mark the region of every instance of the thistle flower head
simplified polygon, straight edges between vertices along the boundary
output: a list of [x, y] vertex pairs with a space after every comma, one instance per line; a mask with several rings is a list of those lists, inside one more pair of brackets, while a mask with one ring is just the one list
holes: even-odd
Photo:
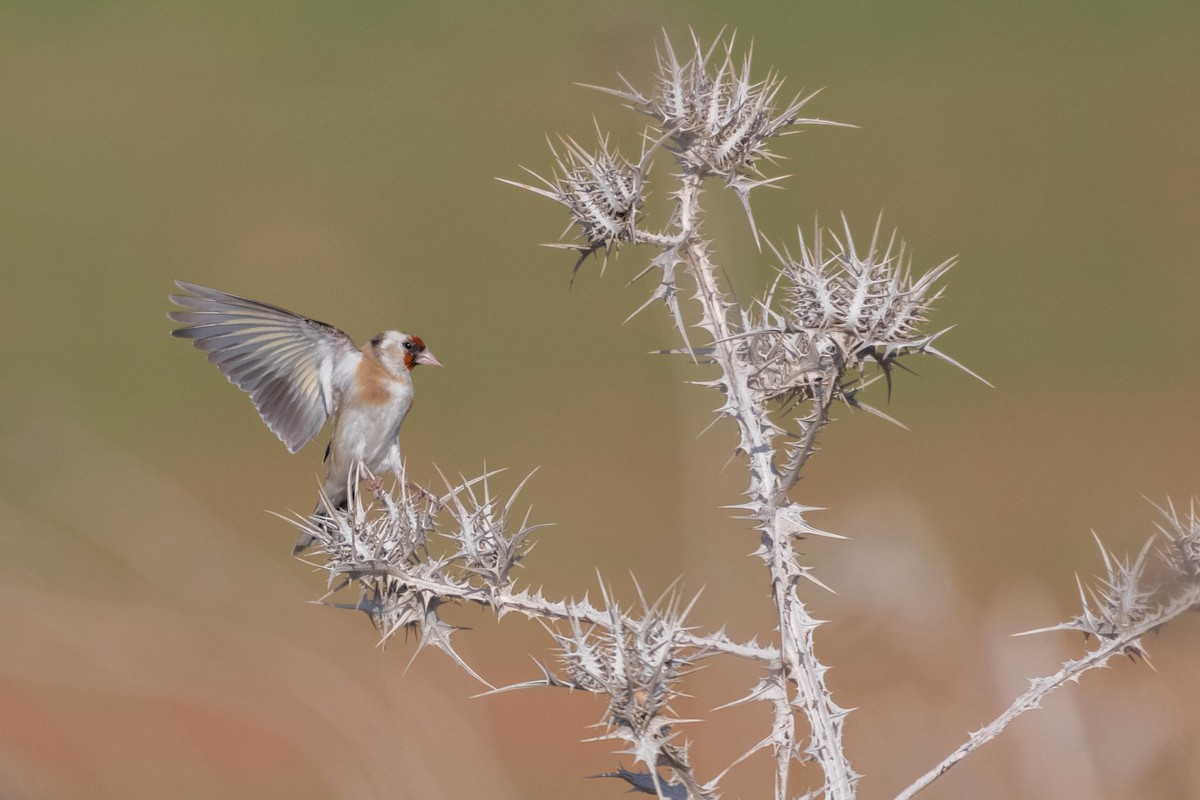
[[723, 176], [730, 181], [754, 168], [757, 160], [775, 158], [766, 146], [774, 136], [797, 121], [797, 112], [805, 100], [797, 100], [780, 110], [775, 107], [782, 81], [774, 72], [758, 83], [751, 80], [751, 56], [748, 52], [739, 64], [733, 59], [731, 38], [726, 44], [723, 58], [712, 68], [708, 65], [715, 46], [704, 52], [697, 42], [692, 57], [681, 66], [668, 40], [665, 45], [665, 54], [660, 54], [656, 90], [646, 109], [656, 120], [660, 130], [670, 135], [673, 149], [685, 162], [702, 171]]
[[552, 177], [547, 179], [527, 169], [543, 186], [536, 186], [500, 179], [505, 183], [529, 190], [560, 203], [569, 211], [572, 227], [577, 228], [582, 244], [553, 245], [577, 251], [580, 255], [576, 270], [587, 256], [602, 250], [606, 254], [620, 245], [634, 240], [637, 219], [645, 200], [645, 157], [637, 164], [632, 163], [614, 148], [610, 149], [607, 137], [598, 131], [598, 146], [595, 152], [589, 151], [573, 139], [561, 137], [561, 149], [550, 146], [556, 164]]
[[1155, 589], [1144, 580], [1148, 554], [1152, 540], [1148, 541], [1134, 559], [1121, 558], [1109, 552], [1096, 538], [1104, 561], [1105, 574], [1099, 577], [1091, 587], [1080, 589], [1083, 606], [1082, 612], [1074, 621], [1074, 627], [1088, 635], [1110, 638], [1128, 634], [1133, 628], [1144, 621], [1152, 610]]
[[455, 552], [452, 557], [456, 567], [482, 580], [483, 584], [493, 590], [507, 589], [513, 584], [512, 571], [534, 546], [528, 536], [545, 525], [530, 525], [528, 509], [519, 524], [513, 525], [511, 517], [516, 500], [533, 473], [527, 476], [505, 500], [493, 496], [489, 479], [494, 473], [486, 473], [475, 480], [463, 480], [456, 484], [444, 479], [449, 492], [438, 501], [453, 523], [442, 535], [453, 542]]
[[1200, 516], [1194, 498], [1186, 512], [1177, 509], [1169, 498], [1165, 507], [1155, 505], [1163, 519], [1155, 524], [1169, 543], [1159, 555], [1177, 577], [1194, 580], [1200, 577]]
[[1079, 582], [1082, 610], [1074, 618], [1060, 624], [1027, 632], [1032, 633], [1067, 630], [1082, 632], [1086, 638], [1092, 636], [1130, 656], [1148, 659], [1140, 641], [1145, 633], [1158, 630], [1165, 622], [1186, 611], [1200, 609], [1200, 516], [1193, 501], [1186, 513], [1180, 511], [1169, 498], [1164, 506], [1153, 504], [1163, 517], [1156, 525], [1166, 542], [1164, 546], [1157, 536], [1149, 538], [1134, 558], [1120, 557], [1106, 549], [1096, 536], [1105, 571], [1087, 586]]
[[[439, 618], [438, 609], [447, 601], [424, 584], [456, 581], [448, 571], [449, 559], [432, 557], [428, 551], [429, 536], [435, 531], [435, 516], [439, 508], [438, 498], [400, 478], [395, 493], [387, 493], [372, 477], [377, 489], [370, 495], [355, 491], [346, 508], [291, 520], [294, 525], [314, 540], [317, 558], [329, 573], [330, 591], [322, 601], [328, 605], [365, 612], [385, 641], [401, 631], [417, 632], [422, 644], [434, 643], [448, 650], [449, 633], [454, 629]], [[333, 602], [332, 596], [352, 586], [358, 593], [353, 603]]]
[[881, 366], [890, 385], [890, 370], [902, 356], [917, 353], [932, 354], [973, 374], [938, 350], [932, 342], [945, 331], [926, 334], [927, 316], [942, 291], [934, 285], [954, 263], [949, 259], [918, 278], [913, 278], [909, 253], [894, 233], [886, 243], [881, 242], [878, 223], [867, 251], [859, 253], [847, 228], [844, 241], [818, 226], [810, 244], [801, 233], [797, 253], [773, 248], [781, 264], [778, 280], [751, 310], [743, 312], [740, 335], [733, 343], [733, 356], [748, 376], [747, 383], [760, 402], [780, 401], [785, 405], [820, 398], [841, 400], [876, 413], [881, 413], [857, 402], [856, 395], [872, 381], [863, 378], [863, 368], [871, 360]]
[[643, 603], [642, 615], [634, 621], [626, 617], [609, 598], [605, 590], [605, 607], [609, 609], [609, 625], [587, 628], [574, 618], [564, 630], [552, 630], [559, 653], [559, 661], [567, 678], [562, 684], [607, 696], [609, 703], [603, 723], [608, 731], [600, 739], [618, 739], [626, 742], [637, 760], [652, 768], [664, 762], [664, 754], [679, 753], [670, 744], [675, 735], [675, 726], [684, 721], [675, 718], [670, 709], [670, 702], [679, 696], [678, 681], [693, 668], [694, 662], [706, 654], [681, 646], [680, 641], [689, 607], [683, 608], [678, 592], [669, 592], [653, 604]]
[[878, 223], [865, 253], [858, 252], [846, 223], [844, 241], [818, 228], [810, 246], [800, 237], [798, 256], [783, 255], [782, 274], [787, 284], [784, 314], [790, 329], [827, 332], [842, 338], [852, 359], [881, 352], [891, 354], [920, 350], [932, 339], [923, 332], [929, 310], [943, 292], [933, 286], [954, 264], [954, 259], [947, 260], [915, 280], [912, 275], [910, 254], [902, 241], [898, 243], [895, 232], [884, 244]]
[[1082, 632], [1086, 638], [1093, 636], [1105, 641], [1123, 641], [1121, 651], [1130, 656], [1148, 659], [1139, 637], [1147, 621], [1152, 619], [1158, 607], [1159, 588], [1146, 578], [1148, 555], [1155, 539], [1148, 540], [1134, 559], [1121, 558], [1107, 550], [1096, 536], [1104, 564], [1104, 573], [1089, 586], [1079, 583], [1082, 610], [1074, 619], [1053, 626], [1025, 632], [1029, 634], [1066, 630]]
[[[717, 40], [706, 49], [693, 34], [691, 56], [682, 63], [668, 37], [660, 48], [653, 90], [646, 95], [627, 84], [624, 90], [604, 89], [626, 100], [630, 106], [650, 116], [660, 137], [668, 139], [670, 149], [683, 164], [701, 173], [723, 176], [730, 185], [742, 186], [747, 190], [762, 183], [748, 178], [758, 174], [758, 162], [777, 159], [768, 146], [771, 139], [801, 124], [837, 124], [815, 119], [800, 119], [799, 111], [813, 95], [797, 96], [784, 105], [778, 101], [784, 82], [774, 71], [758, 82], [751, 78], [752, 53], [748, 51], [740, 60], [734, 57], [734, 36]], [[714, 60], [714, 54], [720, 47], [724, 53]]]
[[[739, 60], [734, 55], [734, 35], [723, 40], [720, 36], [706, 49], [693, 33], [691, 57], [682, 63], [668, 37], [664, 36], [652, 90], [644, 94], [622, 78], [624, 90], [590, 86], [625, 100], [628, 106], [653, 118], [652, 149], [663, 143], [687, 172], [701, 176], [716, 175], [738, 194], [757, 242], [758, 234], [748, 196], [754, 188], [779, 182], [785, 176], [763, 177], [762, 162], [775, 162], [779, 157], [770, 148], [771, 139], [795, 131], [801, 125], [851, 126], [814, 118], [801, 118], [799, 112], [816, 93], [794, 96], [789, 103], [779, 101], [784, 81], [773, 71], [757, 82], [751, 78], [752, 51], [748, 50]], [[713, 58], [718, 48], [724, 52], [719, 58]]]
[[[370, 480], [377, 488], [371, 493], [354, 492], [346, 508], [290, 521], [303, 532], [311, 535], [317, 548], [317, 557], [323, 557], [327, 565], [350, 565], [405, 566], [418, 562], [427, 556], [426, 549], [430, 534], [435, 530], [435, 516], [440, 506], [436, 497], [400, 477], [394, 493], [385, 492], [375, 478], [362, 467], [354, 479]], [[332, 507], [333, 503], [323, 502], [324, 507]]]
[[748, 336], [739, 341], [734, 351], [734, 358], [748, 365], [747, 386], [756, 394], [761, 404], [779, 400], [784, 406], [838, 393], [841, 376], [847, 368], [846, 348], [841, 337], [824, 331], [810, 332], [806, 331], [792, 332], [766, 324], [751, 329], [774, 328], [771, 334]]
[[[917, 353], [933, 355], [987, 384], [985, 380], [935, 347], [934, 341], [949, 329], [926, 333], [927, 315], [943, 290], [934, 286], [955, 261], [950, 258], [918, 278], [912, 277], [911, 258], [893, 233], [885, 246], [881, 245], [878, 223], [868, 249], [860, 255], [847, 228], [844, 242], [818, 227], [810, 245], [800, 236], [798, 256], [773, 248], [781, 263], [780, 277], [744, 324], [747, 342], [742, 348], [743, 357], [755, 366], [756, 385], [763, 400], [782, 399], [788, 402], [824, 397], [843, 401], [895, 422], [881, 412], [857, 401], [858, 394], [879, 377], [885, 378], [890, 394], [892, 369], [903, 356]], [[864, 366], [873, 361], [882, 368], [882, 376], [865, 377]]]

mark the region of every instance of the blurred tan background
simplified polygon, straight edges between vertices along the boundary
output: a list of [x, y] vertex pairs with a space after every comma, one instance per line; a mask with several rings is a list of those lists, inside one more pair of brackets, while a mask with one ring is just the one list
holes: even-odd
[[[1008, 638], [1076, 612], [1075, 577], [1099, 569], [1091, 529], [1116, 549], [1137, 548], [1152, 529], [1153, 501], [1200, 492], [1197, 343], [1200, 338], [1200, 5], [876, 3], [616, 3], [4, 3], [0, 8], [0, 259], [4, 327], [0, 431], [0, 798], [610, 798], [621, 785], [583, 779], [619, 763], [603, 744], [579, 744], [603, 708], [588, 696], [533, 692], [470, 700], [479, 687], [441, 655], [396, 642], [381, 651], [365, 618], [305, 604], [322, 593], [323, 577], [287, 556], [293, 532], [265, 511], [308, 510], [315, 492], [321, 445], [290, 455], [201, 354], [168, 336], [167, 294], [178, 277], [276, 303], [341, 326], [358, 339], [392, 326], [421, 333], [448, 368], [422, 371], [403, 443], [415, 478], [506, 465], [510, 485], [540, 465], [524, 496], [547, 529], [521, 577], [557, 596], [596, 590], [596, 567], [630, 600], [633, 573], [652, 594], [680, 575], [689, 590], [706, 587], [694, 621], [747, 637], [771, 623], [754, 537], [716, 508], [744, 487], [727, 424], [697, 439], [718, 399], [684, 383], [698, 373], [646, 353], [675, 342], [660, 308], [620, 325], [651, 288], [625, 285], [648, 255], [624, 252], [602, 277], [591, 263], [569, 291], [570, 255], [535, 246], [556, 238], [566, 219], [553, 204], [493, 180], [549, 166], [545, 133], [592, 137], [592, 118], [629, 144], [643, 120], [572, 82], [615, 84], [617, 71], [643, 87], [663, 28], [681, 44], [691, 24], [706, 41], [727, 25], [753, 41], [759, 73], [778, 67], [792, 89], [828, 87], [807, 110], [862, 130], [818, 129], [781, 142], [787, 190], [760, 193], [758, 227], [778, 241], [844, 211], [864, 237], [881, 208], [914, 248], [918, 270], [960, 254], [934, 324], [957, 324], [944, 347], [997, 384], [994, 391], [941, 364], [914, 363], [922, 378], [900, 375], [889, 410], [912, 430], [841, 412], [796, 497], [828, 509], [814, 521], [853, 539], [811, 542], [806, 555], [838, 595], [810, 591], [837, 701], [853, 708], [846, 734], [865, 798], [890, 797], [1082, 644], [1073, 637]], [[1200, 625], [1186, 619], [1148, 644], [1157, 672], [1125, 661], [1062, 692], [929, 790], [928, 798], [1179, 798], [1200, 796]], [[713, 712], [754, 680], [740, 665], [714, 665], [694, 682], [694, 757], [709, 777], [769, 730], [761, 709]], [[461, 653], [494, 683], [531, 678], [546, 641], [536, 625], [457, 611]], [[735, 202], [710, 194], [710, 234], [744, 296], [770, 275]], [[764, 797], [770, 785], [765, 753], [730, 775], [726, 797]], [[659, 163], [655, 202], [665, 203], [669, 164]]]

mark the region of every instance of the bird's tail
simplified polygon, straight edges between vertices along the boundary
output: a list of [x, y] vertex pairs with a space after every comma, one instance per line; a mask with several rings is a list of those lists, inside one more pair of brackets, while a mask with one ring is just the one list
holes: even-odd
[[[313, 512], [311, 517], [314, 524], [324, 526], [332, 523], [332, 518], [326, 507], [327, 497], [322, 496]], [[304, 532], [298, 538], [292, 550], [293, 557], [298, 556], [311, 546], [315, 539], [312, 533]], [[348, 510], [349, 500], [347, 495], [339, 499], [328, 498], [334, 509], [339, 512], [344, 512]]]
[[314, 539], [313, 535], [309, 533], [302, 533], [297, 540], [292, 550], [292, 556], [297, 557], [300, 555], [313, 543]]

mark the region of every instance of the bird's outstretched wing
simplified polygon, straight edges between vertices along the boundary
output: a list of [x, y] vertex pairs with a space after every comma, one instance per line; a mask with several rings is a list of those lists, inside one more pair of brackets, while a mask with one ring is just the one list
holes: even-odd
[[172, 294], [169, 299], [186, 310], [169, 312], [168, 318], [185, 326], [172, 331], [173, 336], [192, 339], [194, 346], [208, 353], [208, 357], [230, 381], [249, 394], [262, 419], [293, 453], [318, 434], [324, 422], [333, 413], [340, 393], [361, 356], [350, 337], [337, 328], [275, 306], [178, 280], [177, 285], [190, 294]]

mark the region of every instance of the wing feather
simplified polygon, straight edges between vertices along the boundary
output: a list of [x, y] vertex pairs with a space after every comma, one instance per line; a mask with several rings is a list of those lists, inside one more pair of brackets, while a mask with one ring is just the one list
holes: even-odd
[[174, 336], [193, 340], [193, 345], [204, 351], [227, 379], [249, 394], [262, 419], [293, 453], [318, 434], [326, 419], [334, 412], [334, 405], [360, 354], [349, 336], [335, 327], [294, 313], [282, 308], [179, 280], [175, 283], [188, 294], [171, 294], [170, 299], [184, 310], [171, 311], [168, 318], [185, 326], [172, 331]]

